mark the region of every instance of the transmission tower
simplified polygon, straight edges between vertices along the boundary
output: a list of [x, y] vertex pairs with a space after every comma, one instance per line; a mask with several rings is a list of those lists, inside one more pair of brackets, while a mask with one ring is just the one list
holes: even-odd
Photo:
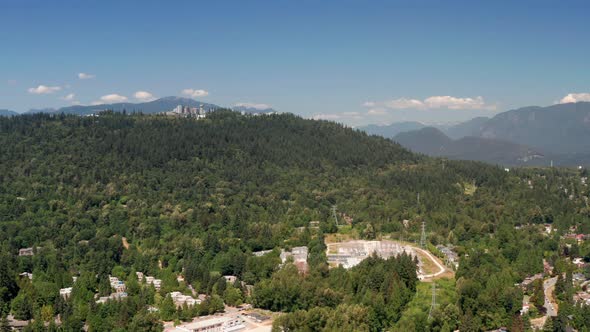
[[429, 312], [428, 319], [430, 319], [432, 317], [432, 313], [436, 305], [436, 284], [434, 281], [432, 284], [432, 299], [431, 306]]
[[337, 206], [335, 205], [333, 205], [332, 208], [333, 217], [334, 217], [337, 228], [339, 226], [337, 216], [336, 210]]
[[420, 245], [423, 249], [425, 247], [426, 241], [425, 223], [424, 219], [422, 222], [421, 230], [421, 234]]

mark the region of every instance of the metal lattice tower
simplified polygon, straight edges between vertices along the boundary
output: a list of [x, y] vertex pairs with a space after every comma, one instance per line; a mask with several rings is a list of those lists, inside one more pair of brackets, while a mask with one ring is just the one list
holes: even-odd
[[420, 241], [420, 245], [423, 249], [425, 247], [426, 241], [425, 223], [425, 221], [422, 221], [421, 236]]
[[431, 306], [429, 312], [428, 319], [430, 319], [432, 317], [432, 313], [436, 305], [436, 284], [434, 281], [432, 284], [432, 299]]
[[333, 217], [334, 217], [337, 228], [339, 226], [337, 216], [336, 210], [337, 206], [335, 205], [333, 205], [332, 208]]

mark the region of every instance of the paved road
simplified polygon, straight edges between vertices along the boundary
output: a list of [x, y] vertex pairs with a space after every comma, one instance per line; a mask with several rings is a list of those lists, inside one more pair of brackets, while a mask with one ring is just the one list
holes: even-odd
[[557, 309], [555, 306], [555, 304], [550, 301], [550, 297], [549, 296], [552, 292], [554, 286], [555, 286], [557, 279], [557, 277], [553, 277], [544, 281], [544, 284], [545, 302], [544, 306], [547, 310], [547, 316], [557, 316]]

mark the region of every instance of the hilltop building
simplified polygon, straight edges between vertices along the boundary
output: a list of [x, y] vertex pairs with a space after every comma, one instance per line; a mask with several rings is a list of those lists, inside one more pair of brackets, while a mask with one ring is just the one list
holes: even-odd
[[202, 104], [198, 106], [200, 107], [194, 107], [179, 105], [177, 106], [172, 110], [164, 113], [167, 115], [173, 116], [188, 117], [194, 117], [200, 119], [205, 118], [207, 112], [203, 106]]

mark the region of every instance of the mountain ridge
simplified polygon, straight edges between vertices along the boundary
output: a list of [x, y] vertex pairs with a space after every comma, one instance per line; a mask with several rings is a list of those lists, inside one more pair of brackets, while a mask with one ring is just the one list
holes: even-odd
[[460, 160], [471, 160], [487, 162], [492, 164], [515, 165], [531, 165], [545, 160], [545, 156], [540, 152], [530, 147], [503, 140], [493, 139], [471, 136], [467, 136], [454, 140], [443, 133], [440, 129], [432, 127], [427, 127], [422, 129], [398, 134], [392, 139], [412, 151], [436, 157], [445, 157]]
[[0, 109], [0, 116], [5, 116], [9, 117], [18, 115], [20, 114], [16, 112], [11, 110], [5, 109]]
[[128, 112], [140, 112], [148, 114], [170, 111], [178, 105], [194, 107], [198, 107], [202, 105], [206, 111], [221, 108], [221, 107], [214, 104], [206, 103], [189, 98], [169, 96], [147, 102], [133, 103], [129, 102], [93, 105], [75, 105], [63, 107], [55, 109], [30, 110], [24, 114], [39, 113], [58, 113], [82, 115], [88, 115], [97, 113], [106, 110], [111, 110], [117, 112], [121, 112], [124, 110]]
[[[549, 164], [551, 159], [557, 165], [585, 165], [590, 164], [590, 102], [573, 103], [557, 104], [545, 107], [537, 106], [529, 106], [501, 112], [490, 118], [478, 117], [458, 124], [446, 126], [437, 125], [432, 127], [437, 128], [449, 138], [455, 140], [454, 149], [458, 149], [459, 142], [464, 149], [464, 153], [471, 149], [469, 145], [474, 145], [495, 151], [487, 157], [479, 156], [474, 160], [482, 160], [501, 163], [506, 163], [506, 156], [512, 161], [518, 151], [525, 154], [544, 156], [544, 158], [535, 158], [526, 162]], [[433, 155], [436, 151], [436, 141], [442, 138], [431, 133], [431, 137], [434, 141], [429, 147], [424, 141], [429, 137], [425, 132], [397, 137], [404, 142], [406, 146], [412, 146], [420, 152]], [[371, 134], [375, 134], [394, 139], [405, 131], [399, 132], [388, 129], [400, 126], [392, 124], [388, 126], [367, 126], [359, 128]], [[454, 150], [458, 155], [470, 159], [474, 157], [469, 154], [465, 155], [458, 150]], [[419, 141], [414, 143], [407, 141], [411, 137]], [[506, 148], [503, 157], [498, 149]], [[498, 160], [491, 160], [492, 156], [497, 156]], [[471, 138], [462, 141], [466, 136]], [[405, 133], [424, 128], [418, 128]], [[380, 132], [374, 128], [381, 128]], [[474, 137], [481, 138], [476, 141]]]

